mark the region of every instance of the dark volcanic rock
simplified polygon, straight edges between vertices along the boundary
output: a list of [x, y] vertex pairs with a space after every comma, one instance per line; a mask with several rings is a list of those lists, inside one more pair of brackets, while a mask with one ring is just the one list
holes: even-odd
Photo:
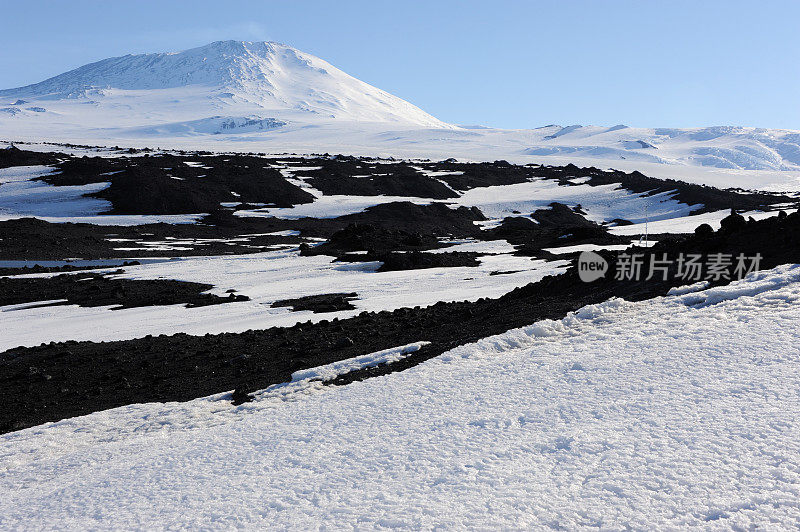
[[440, 203], [433, 203], [429, 205], [419, 205], [409, 202], [395, 202], [373, 206], [360, 213], [343, 216], [335, 219], [338, 223], [347, 225], [351, 223], [367, 223], [391, 229], [422, 234], [426, 233], [438, 236], [468, 237], [480, 234], [480, 230], [473, 222], [486, 219], [478, 208], [459, 207], [454, 209]]
[[454, 252], [426, 253], [424, 251], [448, 246], [431, 234], [413, 233], [401, 230], [395, 230], [369, 224], [353, 224], [333, 234], [327, 242], [317, 246], [301, 246], [301, 255], [325, 255], [336, 256], [338, 261], [355, 262], [382, 262], [379, 272], [441, 267], [478, 266], [477, 253]]
[[[581, 168], [571, 164], [563, 167], [531, 165], [520, 166], [501, 161], [478, 163], [460, 163], [451, 159], [439, 162], [386, 162], [373, 159], [340, 156], [309, 158], [286, 157], [279, 159], [243, 154], [212, 155], [204, 152], [150, 155], [149, 150], [115, 150], [116, 157], [77, 157], [69, 154], [26, 151], [14, 147], [0, 151], [0, 167], [37, 164], [54, 166], [59, 172], [38, 178], [54, 185], [77, 185], [110, 181], [110, 187], [95, 194], [112, 202], [112, 212], [138, 214], [173, 214], [211, 212], [222, 202], [256, 203], [288, 206], [313, 201], [311, 194], [285, 179], [276, 168], [287, 165], [298, 167], [295, 174], [327, 194], [390, 195], [438, 199], [457, 198], [457, 192], [480, 187], [521, 183], [534, 179], [553, 179], [566, 186], [575, 186], [574, 178], [585, 178], [589, 186], [616, 184], [632, 192], [653, 194], [665, 191], [681, 202], [698, 205], [699, 212], [728, 208], [751, 209], [775, 203], [792, 202], [794, 198], [772, 194], [719, 189], [677, 181], [651, 178], [637, 172], [604, 171], [593, 167]], [[423, 174], [420, 170], [438, 173], [435, 178]], [[310, 165], [320, 169], [309, 170]]]
[[714, 230], [709, 224], [705, 223], [697, 227], [694, 232], [696, 236], [700, 238], [705, 238], [710, 237], [714, 234]]
[[58, 154], [21, 150], [13, 145], [4, 149], [0, 149], [0, 168], [6, 168], [16, 166], [47, 165], [56, 164], [59, 160]]
[[588, 220], [580, 213], [576, 210], [574, 210], [563, 204], [556, 202], [550, 203], [550, 209], [541, 209], [537, 210], [532, 214], [532, 218], [538, 222], [540, 226], [551, 228], [568, 228], [570, 229], [578, 227], [598, 227], [597, 224]]
[[282, 208], [313, 201], [314, 196], [288, 181], [275, 169], [265, 165], [262, 159], [239, 156], [232, 160], [216, 157], [202, 163], [213, 165], [207, 169], [187, 166], [182, 162], [165, 156], [146, 158], [132, 163], [123, 171], [111, 176], [111, 186], [92, 195], [111, 201], [113, 206], [109, 213], [120, 214], [177, 214], [210, 212], [219, 208], [221, 202], [247, 202], [271, 204]]
[[[58, 260], [77, 257], [87, 259], [153, 257], [155, 252], [147, 249], [147, 243], [169, 245], [171, 239], [199, 241], [183, 243], [175, 249], [159, 249], [158, 256], [182, 256], [244, 254], [261, 252], [276, 244], [298, 245], [303, 241], [301, 237], [273, 235], [268, 233], [289, 230], [300, 230], [304, 236], [327, 237], [352, 225], [373, 227], [374, 234], [363, 234], [364, 242], [375, 244], [365, 249], [430, 249], [441, 246], [435, 237], [482, 237], [474, 221], [484, 219], [479, 210], [466, 208], [452, 209], [442, 204], [416, 205], [407, 201], [376, 206], [362, 212], [337, 218], [288, 220], [273, 218], [250, 218], [234, 216], [229, 210], [214, 210], [200, 224], [150, 224], [134, 226], [101, 226], [77, 223], [50, 223], [32, 218], [0, 221], [0, 259], [21, 260]], [[343, 252], [361, 250], [355, 247], [362, 236], [345, 232], [340, 239], [342, 246], [336, 253], [331, 245], [324, 251], [335, 256]]]
[[[330, 234], [328, 241], [316, 246], [301, 245], [301, 255], [331, 255], [342, 261], [361, 262], [381, 261], [385, 263], [379, 271], [399, 270], [447, 266], [477, 266], [476, 254], [466, 253], [427, 254], [416, 252], [446, 247], [440, 238], [482, 237], [475, 221], [485, 219], [479, 210], [462, 207], [453, 209], [441, 204], [419, 205], [408, 202], [398, 202], [374, 206], [360, 213], [327, 220], [316, 220], [312, 223], [307, 219], [300, 221], [307, 224], [303, 232], [318, 235], [347, 223], [345, 227]], [[354, 254], [363, 251], [367, 254]], [[413, 252], [404, 255], [403, 251]]]
[[421, 174], [418, 170], [407, 164], [397, 164], [373, 163], [354, 158], [338, 158], [329, 160], [315, 160], [314, 164], [322, 165], [322, 169], [299, 172], [298, 175], [311, 177], [307, 182], [324, 193], [329, 195], [338, 194], [368, 196], [383, 195], [443, 199], [459, 197], [457, 193], [441, 182]]
[[448, 175], [443, 175], [439, 177], [455, 190], [464, 191], [476, 188], [497, 185], [507, 185], [527, 182], [536, 175], [530, 167], [524, 166], [511, 165], [504, 161], [477, 163], [459, 163], [452, 159], [431, 165], [431, 169], [442, 172], [452, 172]]
[[111, 201], [111, 214], [170, 214], [205, 213], [218, 209], [221, 202], [252, 202], [286, 207], [313, 201], [313, 195], [286, 180], [265, 158], [246, 155], [214, 156], [204, 157], [166, 154], [129, 157], [77, 157], [65, 154], [31, 152], [13, 148], [0, 152], [0, 167], [37, 164], [54, 165], [56, 172], [36, 179], [58, 186], [69, 186], [108, 182], [110, 187], [89, 195]]
[[71, 157], [61, 160], [55, 165], [58, 172], [37, 179], [56, 186], [74, 186], [92, 183], [102, 183], [112, 181], [113, 175], [122, 171], [133, 162], [126, 158], [94, 157], [85, 156], [81, 157]]
[[322, 313], [356, 309], [350, 302], [358, 298], [357, 293], [329, 293], [302, 297], [298, 298], [275, 301], [271, 306], [275, 308], [280, 307], [291, 307], [293, 311], [311, 311], [315, 313]]
[[590, 243], [601, 244], [628, 243], [629, 240], [609, 234], [607, 229], [589, 220], [574, 210], [560, 203], [552, 203], [549, 209], [540, 209], [534, 212], [531, 216], [536, 222], [523, 217], [509, 217], [504, 219], [500, 226], [489, 231], [496, 238], [502, 238], [518, 246], [518, 253], [537, 256], [542, 254], [541, 249], [546, 248]]
[[747, 222], [743, 216], [735, 212], [735, 210], [732, 210], [730, 215], [722, 220], [721, 221], [721, 230], [725, 232], [731, 233], [736, 232], [742, 230], [746, 226]]
[[[102, 226], [79, 223], [50, 223], [32, 218], [23, 218], [14, 220], [0, 221], [0, 259], [38, 261], [72, 258], [94, 259], [148, 257], [156, 255], [153, 251], [147, 249], [146, 243], [169, 245], [171, 239], [200, 239], [197, 243], [174, 246], [179, 249], [160, 249], [156, 254], [162, 257], [205, 255], [246, 254], [263, 251], [276, 244], [297, 245], [301, 241], [300, 237], [269, 235], [264, 233], [289, 229], [288, 221], [272, 219], [238, 219], [231, 227], [200, 224], [150, 224], [134, 226]], [[125, 239], [115, 242], [111, 239]]]
[[[246, 401], [252, 391], [289, 380], [295, 371], [426, 339], [432, 343], [399, 362], [362, 370], [335, 379], [336, 384], [407, 368], [461, 344], [544, 319], [559, 319], [572, 310], [616, 296], [638, 301], [661, 294], [684, 281], [617, 281], [610, 276], [590, 284], [580, 282], [574, 270], [522, 287], [496, 299], [436, 304], [429, 307], [360, 314], [353, 318], [231, 334], [192, 336], [182, 333], [114, 342], [62, 342], [0, 353], [0, 432], [132, 403], [185, 400], [233, 389], [233, 401]], [[531, 214], [532, 219], [511, 216], [495, 229], [482, 232], [473, 222], [485, 219], [480, 210], [400, 202], [375, 206], [358, 213], [331, 219], [242, 218], [219, 206], [220, 202], [266, 203], [287, 206], [312, 200], [306, 191], [285, 179], [274, 167], [276, 160], [257, 156], [191, 154], [125, 157], [119, 160], [11, 150], [0, 152], [0, 166], [39, 164], [56, 166], [61, 172], [40, 178], [53, 185], [111, 182], [111, 186], [98, 195], [112, 201], [114, 212], [147, 213], [210, 212], [201, 224], [120, 227], [49, 223], [31, 219], [0, 222], [0, 258], [19, 259], [107, 258], [148, 256], [153, 252], [114, 250], [173, 239], [219, 239], [223, 241], [187, 245], [191, 250], [158, 251], [159, 256], [210, 255], [259, 252], [275, 244], [300, 245], [301, 238], [262, 234], [290, 229], [331, 240], [313, 250], [333, 254], [343, 260], [381, 260], [386, 268], [475, 265], [476, 255], [463, 253], [429, 254], [443, 237], [510, 240], [522, 253], [541, 254], [542, 248], [576, 244], [625, 242], [583, 217], [581, 209], [556, 204]], [[785, 196], [745, 193], [592, 168], [511, 165], [503, 160], [492, 163], [424, 162], [387, 164], [365, 158], [292, 158], [280, 159], [296, 166], [323, 166], [324, 171], [298, 171], [298, 175], [331, 194], [350, 193], [369, 194], [400, 193], [432, 198], [452, 197], [452, 191], [550, 178], [571, 187], [575, 178], [585, 177], [589, 186], [614, 184], [636, 193], [668, 192], [684, 203], [704, 205], [703, 210], [748, 209], [794, 200]], [[6, 303], [64, 299], [77, 304], [122, 306], [223, 303], [240, 297], [216, 298], [201, 293], [211, 287], [173, 281], [120, 281], [87, 273], [44, 280], [0, 279], [0, 292]], [[648, 253], [762, 253], [762, 268], [800, 260], [800, 215], [794, 214], [757, 222], [736, 215], [724, 221], [720, 232], [704, 227], [692, 235], [664, 238]], [[343, 308], [351, 294], [327, 294], [290, 302], [294, 308]], [[428, 179], [410, 166], [451, 174]], [[604, 253], [613, 266], [614, 254]], [[135, 242], [111, 242], [112, 237]]]
[[[26, 274], [41, 273], [58, 273], [71, 272], [100, 269], [107, 269], [108, 267], [94, 265], [84, 266], [77, 266], [69, 264], [61, 266], [49, 266], [47, 267], [36, 264], [30, 266], [10, 268], [0, 268], [0, 277]], [[118, 266], [133, 266], [140, 265], [139, 261], [124, 261]]]
[[475, 267], [481, 263], [476, 259], [480, 254], [471, 252], [454, 252], [430, 253], [414, 251], [406, 253], [394, 252], [385, 252], [369, 253], [365, 256], [365, 260], [383, 262], [382, 266], [376, 271], [380, 272], [419, 269], [443, 267]]
[[634, 223], [629, 220], [617, 218], [610, 221], [617, 226], [623, 226], [634, 225]]
[[47, 301], [66, 300], [60, 303], [51, 303], [47, 305], [74, 304], [86, 307], [105, 306], [124, 308], [185, 303], [188, 306], [202, 306], [249, 300], [246, 296], [231, 294], [228, 298], [202, 293], [213, 287], [211, 285], [162, 279], [150, 280], [111, 279], [100, 274], [92, 273], [79, 273], [77, 274], [63, 274], [51, 277], [0, 277], [0, 306]]
[[652, 194], [663, 193], [673, 193], [672, 198], [689, 205], [698, 205], [698, 209], [693, 213], [701, 213], [730, 208], [749, 210], [776, 203], [796, 201], [788, 196], [757, 192], [748, 192], [730, 189], [724, 190], [704, 185], [693, 184], [682, 181], [667, 179], [663, 180], [646, 176], [637, 171], [629, 173], [618, 171], [605, 172], [594, 168], [578, 168], [572, 164], [559, 170], [549, 167], [550, 173], [561, 173], [563, 179], [568, 175], [576, 177], [588, 177], [587, 185], [595, 186], [617, 184], [631, 192]]
[[[194, 336], [179, 334], [113, 342], [58, 342], [31, 348], [15, 348], [0, 354], [0, 430], [7, 431], [123, 405], [151, 401], [181, 401], [239, 388], [238, 398], [242, 399], [249, 392], [291, 379], [291, 372], [426, 339], [432, 343], [397, 363], [360, 370], [333, 380], [334, 385], [408, 368], [456, 346], [544, 319], [559, 319], [572, 310], [617, 296], [635, 301], [665, 294], [671, 287], [686, 284], [683, 280], [618, 281], [612, 275], [589, 284], [580, 282], [574, 267], [562, 275], [546, 278], [513, 291], [497, 299], [483, 299], [473, 302], [439, 303], [430, 307], [361, 314], [353, 318], [241, 333]], [[652, 255], [686, 253], [762, 253], [762, 269], [800, 261], [800, 213], [747, 223], [738, 232], [718, 231], [710, 235], [688, 235], [661, 242], [649, 251]], [[614, 254], [604, 253], [613, 263]], [[237, 353], [235, 361], [227, 354]]]
[[434, 249], [442, 246], [439, 241], [434, 235], [429, 233], [425, 234], [388, 228], [371, 224], [362, 224], [354, 223], [336, 232], [324, 243], [320, 245], [303, 249], [302, 254], [307, 255], [323, 255], [340, 256], [348, 252], [361, 251], [389, 251]]

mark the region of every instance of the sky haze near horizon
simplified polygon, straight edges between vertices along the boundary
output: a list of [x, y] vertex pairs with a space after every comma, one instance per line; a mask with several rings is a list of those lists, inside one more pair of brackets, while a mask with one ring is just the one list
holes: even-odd
[[97, 0], [0, 2], [0, 89], [31, 84], [99, 59], [133, 53], [177, 51], [219, 40], [275, 40], [320, 57], [353, 76], [407, 100], [446, 122], [510, 128], [530, 128], [552, 123], [668, 127], [736, 125], [800, 130], [800, 0], [671, 2], [615, 1], [497, 1], [452, 0], [391, 2], [381, 1], [251, 1], [101, 2]]

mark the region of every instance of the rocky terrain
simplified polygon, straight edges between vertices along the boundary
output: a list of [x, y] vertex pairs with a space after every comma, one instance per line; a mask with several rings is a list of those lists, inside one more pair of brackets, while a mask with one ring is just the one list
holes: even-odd
[[[0, 222], [0, 308], [12, 315], [49, 307], [106, 309], [122, 313], [127, 309], [183, 306], [189, 309], [210, 305], [233, 309], [251, 303], [254, 285], [223, 290], [212, 275], [207, 283], [145, 274], [149, 265], [162, 261], [251, 256], [267, 267], [276, 259], [323, 264], [334, 272], [361, 271], [368, 288], [383, 275], [430, 270], [432, 284], [441, 272], [510, 280], [504, 295], [447, 299], [432, 303], [359, 311], [373, 299], [357, 291], [340, 290], [335, 280], [316, 293], [270, 291], [254, 303], [298, 317], [292, 326], [265, 326], [244, 331], [189, 335], [181, 331], [112, 341], [52, 341], [9, 349], [0, 355], [0, 428], [7, 431], [133, 403], [186, 400], [233, 389], [235, 402], [247, 402], [249, 393], [290, 379], [294, 372], [413, 342], [430, 342], [400, 362], [357, 370], [330, 380], [335, 385], [409, 367], [454, 347], [542, 319], [557, 319], [583, 306], [616, 297], [638, 300], [664, 294], [681, 280], [637, 282], [608, 277], [589, 285], [578, 280], [574, 264], [565, 273], [528, 283], [515, 278], [545, 261], [565, 265], [583, 249], [597, 249], [614, 267], [616, 252], [632, 242], [614, 229], [632, 226], [624, 210], [608, 209], [615, 202], [651, 202], [652, 209], [691, 223], [693, 217], [727, 210], [764, 212], [791, 205], [796, 199], [787, 195], [721, 189], [591, 168], [442, 161], [394, 161], [344, 156], [305, 157], [115, 150], [80, 156], [65, 152], [38, 152], [12, 148], [0, 151], [0, 172], [38, 169], [28, 181], [0, 182], [0, 196], [12, 186], [45, 187], [49, 193], [76, 189], [103, 208], [89, 218], [67, 217], [53, 221], [18, 214]], [[798, 215], [782, 215], [758, 221], [733, 214], [722, 219], [719, 230], [699, 223], [693, 234], [661, 234], [655, 247], [646, 249], [648, 260], [661, 253], [762, 253], [764, 268], [798, 260]], [[139, 216], [196, 215], [192, 223], [148, 223]], [[470, 203], [471, 192], [499, 191], [501, 203]], [[109, 259], [119, 260], [115, 266], [102, 266]], [[126, 222], [106, 225], [104, 218]], [[531, 196], [514, 199], [517, 190]]]
[[[610, 275], [590, 285], [579, 281], [575, 266], [564, 274], [519, 288], [501, 297], [470, 302], [438, 303], [429, 307], [402, 308], [391, 312], [364, 312], [353, 318], [300, 323], [292, 327], [250, 330], [243, 333], [192, 336], [181, 333], [114, 342], [61, 342], [26, 348], [11, 349], [0, 355], [3, 431], [8, 431], [127, 404], [156, 401], [183, 401], [234, 388], [237, 402], [247, 401], [247, 393], [289, 380], [295, 371], [422, 340], [431, 343], [399, 363], [360, 370], [335, 378], [330, 384], [340, 384], [407, 368], [456, 346], [542, 319], [557, 319], [578, 308], [614, 297], [641, 300], [665, 294], [671, 288], [686, 283], [677, 277], [666, 280], [617, 280]], [[662, 253], [739, 253], [763, 255], [761, 268], [800, 261], [800, 213], [749, 222], [738, 214], [727, 217], [718, 231], [702, 225], [694, 235], [667, 240], [648, 250], [646, 263]], [[327, 304], [339, 308], [357, 295], [353, 294], [330, 294], [278, 304], [325, 311]], [[98, 304], [125, 304], [124, 300], [104, 299]], [[611, 261], [613, 273], [616, 255], [601, 251]], [[729, 279], [718, 279], [715, 284], [726, 283]], [[63, 283], [63, 276], [53, 278]]]

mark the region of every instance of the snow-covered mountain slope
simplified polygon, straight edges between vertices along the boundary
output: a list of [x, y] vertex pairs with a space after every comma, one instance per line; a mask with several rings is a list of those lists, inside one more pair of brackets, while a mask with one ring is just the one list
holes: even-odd
[[[350, 76], [323, 60], [282, 44], [270, 42], [222, 41], [180, 52], [131, 55], [107, 59], [89, 64], [33, 85], [0, 91], [3, 114], [19, 119], [30, 118], [50, 121], [71, 118], [87, 125], [108, 128], [140, 121], [139, 126], [172, 125], [184, 121], [194, 121], [197, 133], [213, 133], [237, 130], [252, 132], [253, 127], [240, 129], [242, 119], [250, 118], [251, 123], [261, 121], [259, 129], [278, 127], [285, 121], [345, 120], [401, 123], [421, 127], [449, 127], [443, 123], [407, 102]], [[143, 130], [142, 135], [152, 135], [155, 131]], [[227, 125], [215, 123], [225, 117]]]
[[[11, 141], [45, 141], [90, 144], [281, 153], [338, 153], [416, 158], [505, 159], [517, 163], [538, 162], [637, 170], [656, 177], [680, 179], [717, 186], [789, 190], [800, 189], [800, 131], [737, 127], [714, 127], [685, 129], [549, 125], [534, 129], [508, 130], [479, 126], [456, 127], [441, 121], [405, 101], [354, 78], [321, 59], [279, 43], [224, 41], [177, 53], [131, 55], [98, 61], [33, 85], [0, 91], [0, 139]], [[520, 105], [546, 105], [546, 102], [520, 102]]]
[[667, 297], [636, 303], [616, 299], [580, 310], [559, 321], [544, 321], [460, 347], [406, 371], [343, 386], [326, 387], [313, 379], [343, 372], [341, 368], [401, 358], [419, 344], [292, 375], [294, 381], [259, 392], [253, 402], [233, 407], [223, 394], [187, 402], [130, 405], [0, 436], [0, 528], [221, 528], [580, 529], [706, 529], [795, 528], [800, 520], [797, 429], [800, 368], [796, 362], [800, 308], [800, 268], [789, 264], [730, 285], [701, 291], [677, 290]]
[[531, 155], [572, 155], [616, 159], [629, 159], [658, 163], [682, 161], [688, 164], [730, 169], [771, 170], [800, 170], [800, 132], [796, 131], [737, 127], [716, 127], [685, 129], [663, 128], [632, 128], [622, 125], [612, 127], [576, 126], [547, 126], [536, 131], [542, 134], [526, 152]]

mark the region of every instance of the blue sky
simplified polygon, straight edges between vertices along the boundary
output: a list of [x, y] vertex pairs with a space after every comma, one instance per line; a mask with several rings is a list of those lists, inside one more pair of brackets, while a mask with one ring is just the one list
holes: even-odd
[[800, 0], [658, 1], [569, 0], [556, 1], [452, 0], [402, 1], [186, 1], [0, 1], [0, 89], [29, 84], [95, 60], [130, 53], [180, 50], [224, 39], [281, 41], [322, 58], [356, 77], [406, 99], [448, 122], [514, 128], [534, 127], [550, 123], [682, 127], [725, 124], [800, 129]]

